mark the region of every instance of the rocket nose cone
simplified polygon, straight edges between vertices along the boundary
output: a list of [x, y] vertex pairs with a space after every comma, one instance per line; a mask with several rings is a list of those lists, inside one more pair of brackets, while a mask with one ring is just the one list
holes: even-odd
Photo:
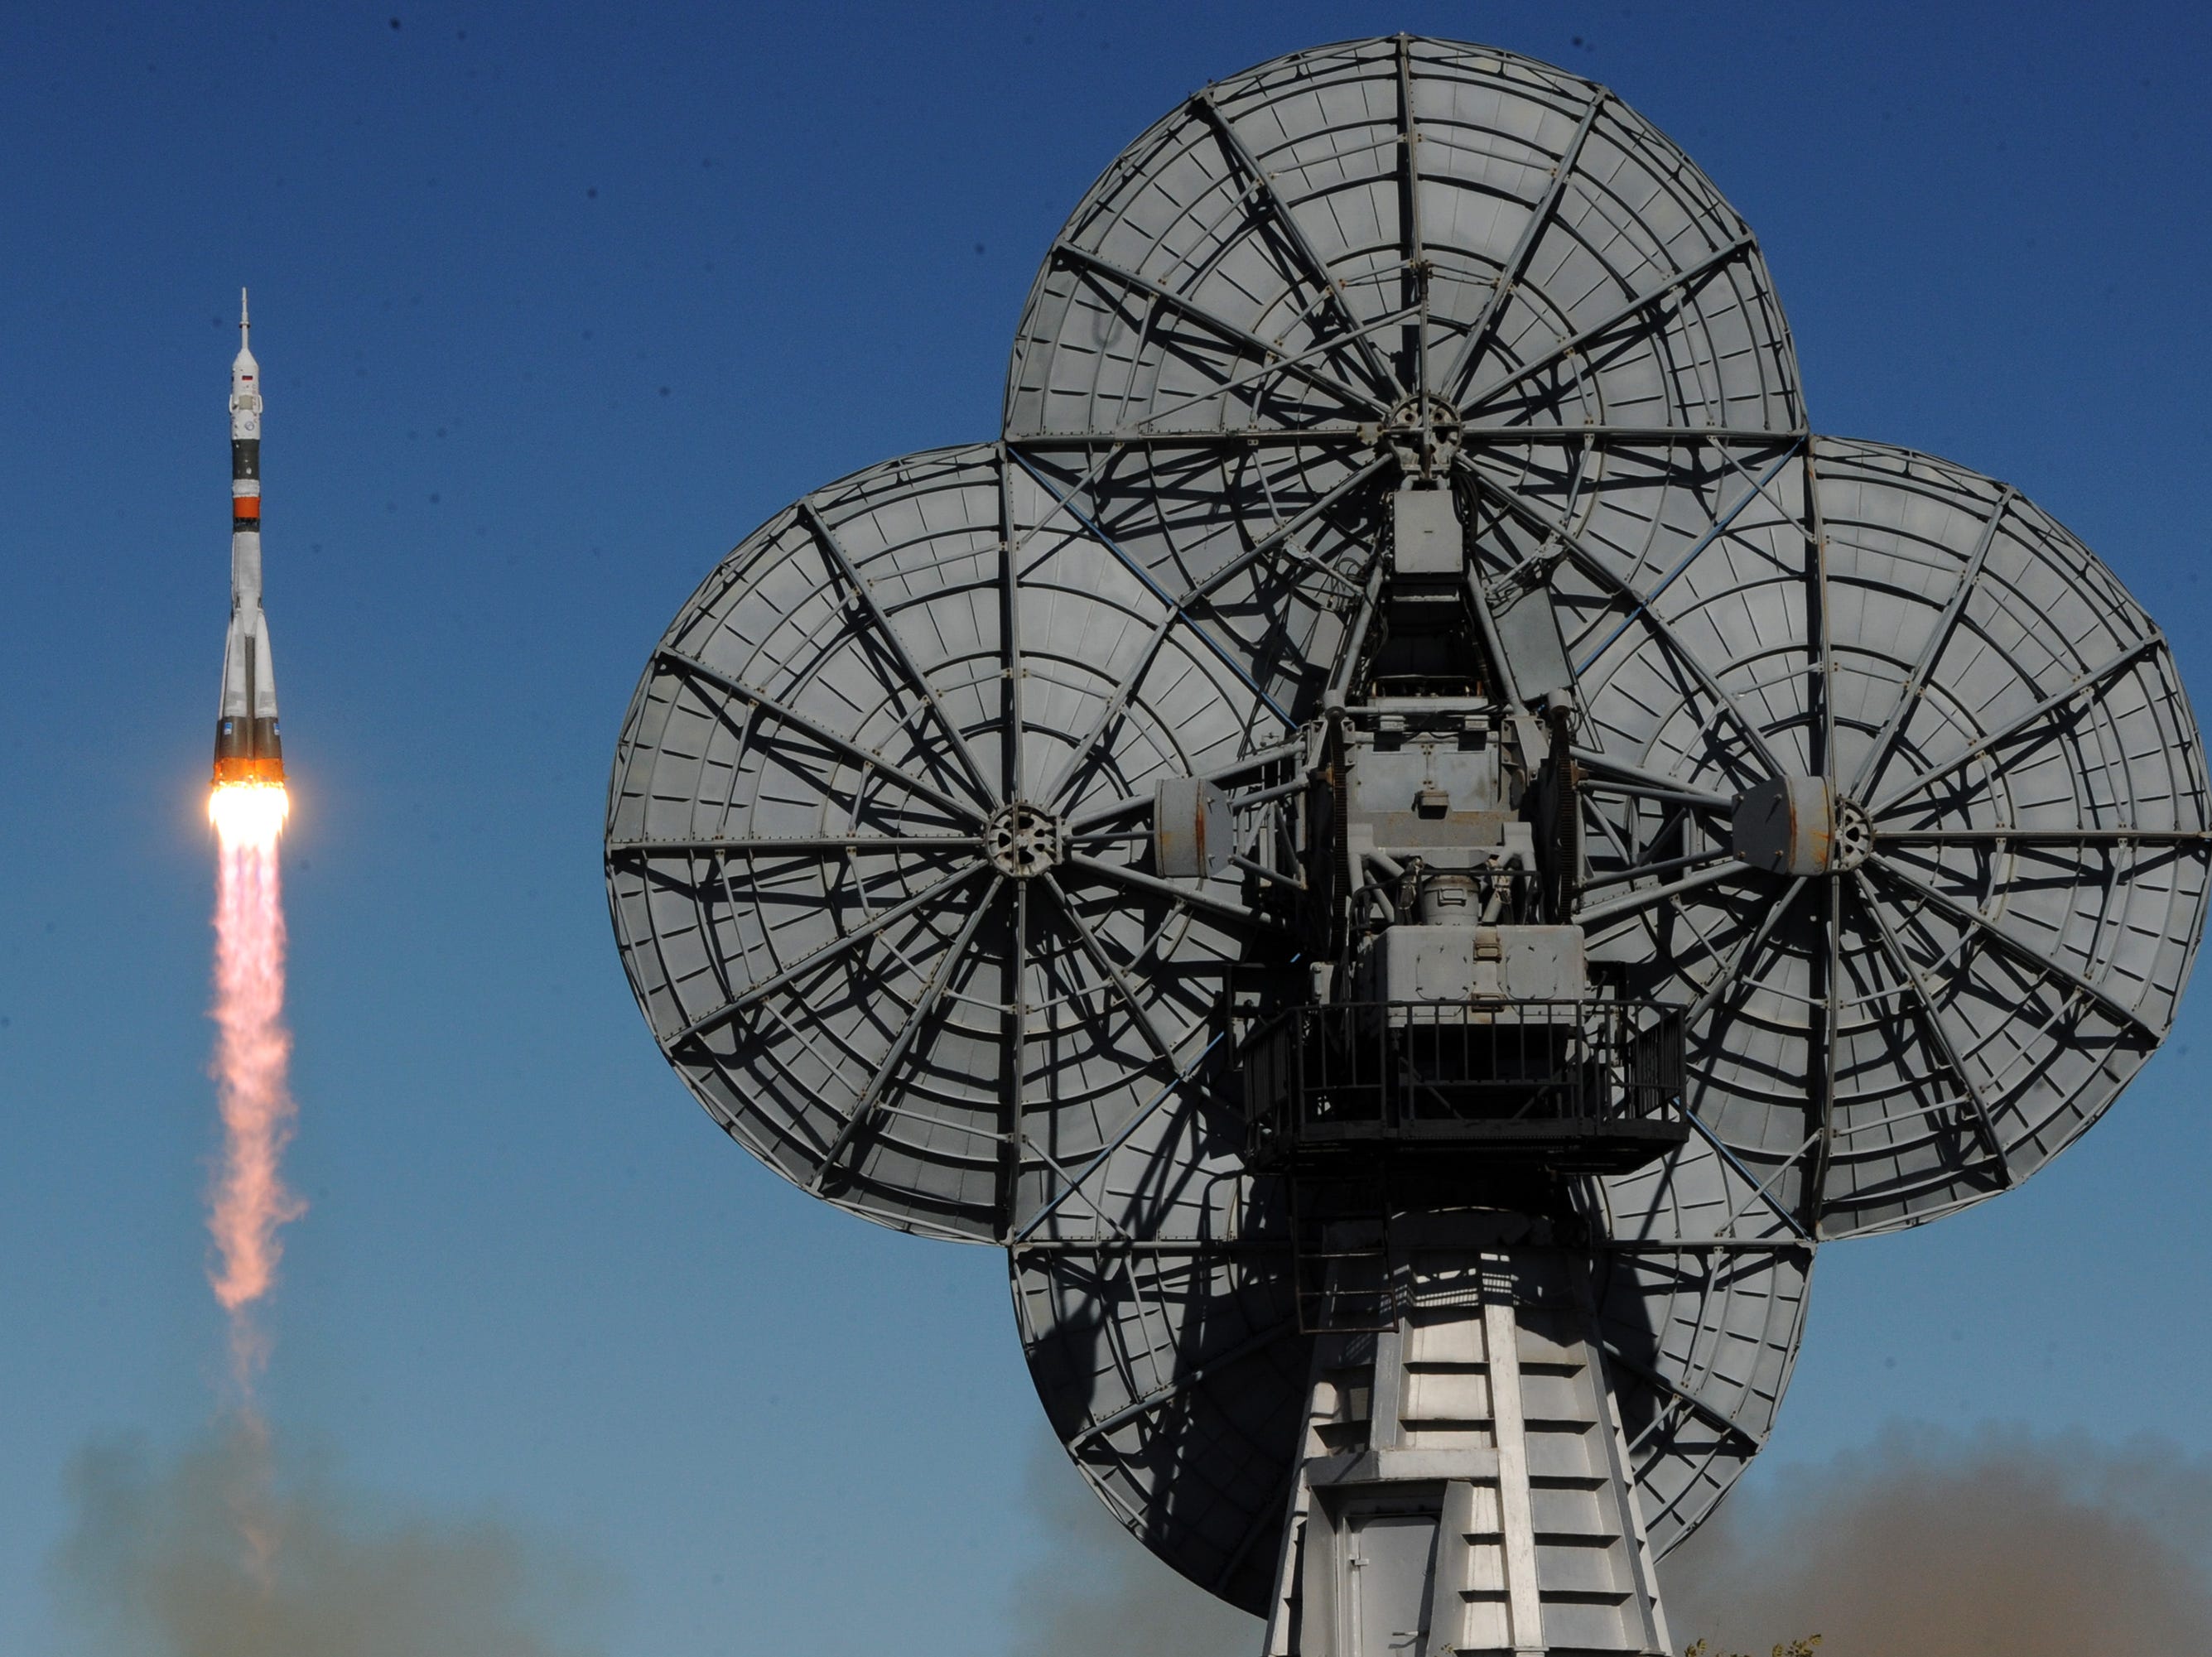
[[233, 367], [234, 375], [258, 374], [258, 362], [248, 349], [242, 346], [234, 360]]

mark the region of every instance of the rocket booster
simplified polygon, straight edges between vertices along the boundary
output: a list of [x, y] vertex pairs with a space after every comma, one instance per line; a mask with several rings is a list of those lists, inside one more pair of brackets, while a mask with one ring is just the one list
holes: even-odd
[[232, 471], [231, 600], [214, 755], [213, 782], [217, 786], [231, 783], [281, 784], [284, 780], [271, 653], [262, 599], [260, 422], [263, 405], [258, 363], [251, 352], [246, 291], [241, 289], [240, 347], [233, 364], [230, 400]]

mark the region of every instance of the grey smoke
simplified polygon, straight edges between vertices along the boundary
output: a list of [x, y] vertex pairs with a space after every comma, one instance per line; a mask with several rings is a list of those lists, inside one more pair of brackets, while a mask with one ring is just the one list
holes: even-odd
[[1262, 1644], [1263, 1625], [1259, 1620], [1216, 1599], [1160, 1563], [1114, 1520], [1055, 1442], [1040, 1433], [1026, 1468], [1025, 1499], [1048, 1552], [1017, 1581], [1013, 1601], [1012, 1657], [1254, 1657]]
[[[547, 1633], [549, 1625], [590, 1621], [599, 1586], [591, 1574], [489, 1517], [456, 1521], [398, 1514], [346, 1487], [326, 1468], [279, 1468], [255, 1434], [240, 1428], [213, 1438], [167, 1463], [130, 1442], [103, 1445], [80, 1454], [70, 1473], [75, 1524], [55, 1563], [58, 1592], [88, 1651], [116, 1657], [584, 1657], [594, 1648]], [[240, 1539], [241, 1520], [268, 1537], [269, 1563], [259, 1569]]]
[[2136, 1657], [2202, 1657], [2212, 1649], [2212, 1465], [2155, 1440], [2111, 1446], [2081, 1434], [2038, 1435], [2021, 1429], [1985, 1428], [1972, 1435], [1901, 1425], [1887, 1430], [1870, 1447], [1819, 1465], [1782, 1468], [1736, 1496], [1662, 1568], [1662, 1588], [1677, 1648], [1704, 1635], [1720, 1650], [1767, 1652], [1777, 1642], [1819, 1632], [1820, 1657], [2075, 1657], [2102, 1651]]
[[[1819, 1657], [2076, 1657], [2103, 1651], [2137, 1657], [2203, 1657], [2212, 1651], [2212, 1464], [2159, 1441], [2112, 1446], [2085, 1435], [1992, 1427], [1971, 1433], [1897, 1425], [1868, 1446], [1823, 1463], [1766, 1468], [1662, 1567], [1662, 1585], [1676, 1650], [1703, 1636], [1719, 1652], [1769, 1652], [1776, 1643], [1819, 1632]], [[1046, 1440], [1031, 1459], [1029, 1499], [1048, 1553], [1017, 1585], [1012, 1657], [1256, 1657], [1262, 1626], [1180, 1579], [1115, 1525], [1055, 1445]]]

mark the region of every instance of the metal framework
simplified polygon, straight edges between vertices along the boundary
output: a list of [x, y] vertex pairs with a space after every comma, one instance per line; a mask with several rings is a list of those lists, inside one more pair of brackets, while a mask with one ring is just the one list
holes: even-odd
[[[1793, 353], [1753, 236], [1683, 155], [1604, 90], [1506, 53], [1404, 38], [1305, 52], [1218, 83], [1135, 141], [1076, 209], [1039, 276], [1017, 334], [1006, 405], [1006, 444], [1114, 537], [1276, 706], [1309, 720], [1335, 696], [1373, 626], [1378, 523], [1402, 476], [1422, 468], [1455, 481], [1490, 587], [1550, 569], [1563, 552], [1620, 596], [1613, 624], [1659, 633], [1650, 606], [1782, 478], [1807, 441]], [[1133, 1531], [1190, 1577], [1257, 1610], [1270, 1590], [1306, 1350], [1295, 1340], [1241, 1352], [1255, 1300], [1279, 1320], [1297, 1317], [1289, 1253], [1176, 1257], [1175, 1282], [1138, 1293], [1126, 1271], [1066, 1248], [1017, 1255], [1017, 1300], [1041, 1391], [1079, 1464]], [[1793, 1351], [1811, 1249], [1723, 1141], [1697, 1137], [1653, 1193], [1711, 1190], [1687, 1232], [1635, 1220], [1655, 1253], [1611, 1255], [1621, 1350], [1644, 1365], [1619, 1370], [1647, 1524], [1662, 1551], [1710, 1508], [1768, 1428]], [[1700, 1346], [1658, 1335], [1687, 1285], [1682, 1237], [1719, 1239], [1728, 1290], [1678, 1312], [1751, 1370], [1717, 1383]], [[1596, 508], [1643, 519], [1661, 565], [1631, 575], [1590, 558], [1567, 525]], [[1146, 1354], [1181, 1351], [1194, 1373], [1174, 1414], [1125, 1419]], [[1641, 913], [1654, 880], [1625, 874], [1591, 899]], [[1247, 1205], [1215, 1231], [1225, 1241], [1256, 1223], [1286, 1241], [1290, 1216]], [[1121, 1308], [1081, 1344], [1095, 1363], [1066, 1363], [1070, 1327], [1098, 1328], [1101, 1287]], [[1690, 889], [1721, 876], [1681, 863], [1665, 871]], [[1675, 658], [1697, 683], [1702, 659], [1681, 648]], [[1757, 745], [1764, 726], [1747, 713], [1738, 727]]]
[[[1571, 1300], [1593, 1444], [1613, 1434], [1634, 1512], [1607, 1535], [1635, 1577], [1708, 1514], [1767, 1437], [1795, 1357], [1816, 1243], [1923, 1222], [2018, 1184], [2094, 1121], [2167, 1032], [2200, 936], [2212, 863], [2212, 784], [2165, 640], [2097, 558], [2011, 488], [1908, 451], [1812, 435], [1788, 331], [1754, 236], [1686, 155], [1604, 88], [1507, 52], [1401, 36], [1302, 52], [1207, 87], [1136, 139], [1088, 191], [1051, 246], [1016, 331], [1000, 440], [890, 460], [813, 493], [747, 537], [684, 606], [652, 657], [623, 725], [609, 798], [608, 892], [624, 965], [664, 1054], [732, 1138], [806, 1190], [885, 1225], [1008, 1248], [1018, 1331], [1054, 1429], [1117, 1518], [1192, 1581], [1273, 1619], [1271, 1652], [1297, 1649], [1279, 1569], [1285, 1527], [1306, 1522], [1322, 1369], [1413, 1375], [1418, 1317], [1379, 1347], [1303, 1316], [1300, 1263], [1322, 1233], [1250, 1140], [1252, 1055], [1288, 1075], [1352, 1002], [1316, 1011], [1300, 911], [1313, 865], [1293, 826], [1332, 720], [1389, 696], [1363, 677], [1394, 625], [1386, 547], [1395, 495], [1442, 490], [1464, 532], [1466, 600], [1511, 718], [1535, 721], [1496, 619], [1533, 594], [1557, 617], [1568, 670], [1570, 901], [1618, 1069], [1679, 1141], [1660, 1159], [1584, 1177], [1571, 1216], [1517, 1237], [1423, 1244], [1429, 1288], [1479, 1276], [1482, 1363], [1516, 1376], [1542, 1320]], [[1586, 1625], [1507, 1539], [1497, 1603], [1469, 1586], [1434, 1625], [1532, 1650]], [[1217, 804], [1232, 845], [1193, 870], [1164, 865], [1164, 788]], [[1626, 1082], [1522, 1055], [1547, 1105], [1601, 1117]], [[1530, 1533], [1519, 1402], [1498, 1393], [1496, 1490]], [[1656, 1598], [1623, 1589], [1618, 1647], [1664, 1648]], [[1420, 1076], [1376, 1083], [1377, 1122], [1402, 1116]], [[1788, 800], [1789, 831], [1764, 839], [1746, 802]]]
[[[1583, 917], [1596, 955], [1619, 962], [1635, 993], [1690, 1006], [1691, 1107], [1808, 1230], [1827, 1238], [1908, 1225], [2016, 1184], [2094, 1122], [2167, 1032], [2202, 929], [2212, 818], [2201, 744], [2165, 640], [2094, 555], [2013, 490], [1948, 464], [1879, 445], [1817, 439], [1729, 532], [1669, 568], [1670, 583], [1621, 629], [1620, 588], [1568, 568], [1554, 585], [1598, 646], [1583, 660], [1592, 870]], [[1858, 837], [1826, 877], [1807, 880], [1746, 865], [1731, 843], [1733, 797], [1790, 774], [1820, 778]], [[1652, 565], [1642, 542], [1592, 515], [1577, 531], [1595, 566], [1630, 572]]]

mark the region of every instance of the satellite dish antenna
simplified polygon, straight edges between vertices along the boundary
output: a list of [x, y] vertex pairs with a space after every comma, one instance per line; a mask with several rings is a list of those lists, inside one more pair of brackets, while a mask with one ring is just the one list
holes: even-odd
[[1008, 1249], [1021, 1337], [1054, 1430], [1117, 1518], [1184, 1575], [1267, 1618], [1270, 1654], [1669, 1649], [1651, 1563], [1705, 1517], [1764, 1441], [1790, 1375], [1816, 1241], [1927, 1219], [2025, 1178], [2097, 1115], [2168, 1029], [2204, 911], [2208, 813], [2203, 750], [2163, 640], [2095, 558], [2010, 490], [1924, 456], [1809, 435], [1788, 335], [1753, 238], [1686, 156], [1602, 88], [1508, 52], [1400, 36], [1301, 52], [1207, 88], [1139, 138], [1091, 189], [1053, 246], [1017, 331], [1001, 440], [889, 461], [811, 495], [747, 537], [687, 603], [654, 652], [624, 724], [609, 800], [608, 889], [624, 964], [664, 1053], [726, 1130], [795, 1183], [883, 1224]]

